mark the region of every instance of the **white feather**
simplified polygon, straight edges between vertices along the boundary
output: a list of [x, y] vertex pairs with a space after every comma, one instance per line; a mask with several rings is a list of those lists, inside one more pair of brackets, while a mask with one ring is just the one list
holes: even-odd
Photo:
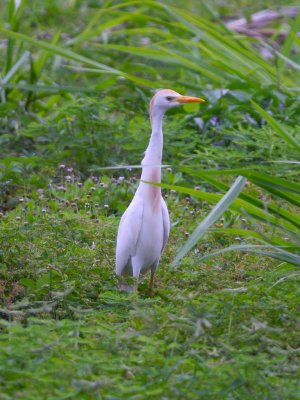
[[121, 219], [117, 238], [116, 259], [116, 274], [124, 276], [128, 275], [138, 278], [141, 273], [145, 273], [150, 270], [151, 272], [150, 288], [152, 289], [154, 273], [158, 264], [164, 247], [169, 237], [170, 225], [168, 210], [166, 204], [161, 195], [161, 188], [145, 182], [161, 183], [161, 170], [163, 143], [162, 120], [165, 113], [169, 108], [180, 105], [185, 102], [195, 101], [199, 102], [204, 100], [185, 96], [180, 96], [178, 93], [168, 89], [157, 91], [150, 103], [150, 115], [152, 131], [149, 143], [142, 164], [142, 179], [132, 201]]

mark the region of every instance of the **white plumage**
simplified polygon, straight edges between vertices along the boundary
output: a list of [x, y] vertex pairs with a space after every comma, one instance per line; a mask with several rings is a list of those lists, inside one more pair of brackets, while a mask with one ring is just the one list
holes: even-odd
[[[170, 224], [168, 210], [165, 202], [161, 194], [161, 188], [144, 182], [140, 182], [139, 186], [129, 206], [123, 215], [120, 222], [117, 239], [116, 258], [116, 274], [123, 276], [132, 276], [136, 278], [150, 270], [151, 274], [151, 278], [149, 288], [153, 290], [154, 275], [157, 267], [164, 247], [168, 239], [170, 228]], [[182, 96], [173, 90], [164, 89], [157, 92], [151, 100], [150, 105], [150, 115], [152, 131], [149, 143], [142, 164], [142, 173], [141, 180], [158, 183], [161, 183], [161, 170], [163, 143], [162, 121], [165, 113], [169, 108], [186, 103], [205, 101], [199, 98], [186, 96]], [[131, 290], [130, 286], [123, 286], [124, 289]]]

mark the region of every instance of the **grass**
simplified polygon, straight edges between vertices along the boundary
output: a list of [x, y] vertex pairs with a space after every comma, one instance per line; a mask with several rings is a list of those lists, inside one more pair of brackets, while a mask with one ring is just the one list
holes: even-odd
[[[223, 3], [181, 2], [106, 2], [100, 8], [93, 2], [76, 1], [63, 3], [56, 1], [22, 2], [17, 11], [13, 0], [1, 3], [1, 47], [0, 117], [0, 399], [219, 399], [298, 400], [300, 390], [299, 347], [299, 252], [299, 119], [299, 43], [293, 22], [285, 19], [284, 28], [290, 31], [287, 45], [278, 48], [274, 36], [265, 43], [230, 33], [220, 18], [231, 16], [239, 9], [245, 15], [269, 6], [267, 1], [250, 5], [248, 1]], [[169, 87], [206, 98], [207, 102], [199, 108], [189, 107], [173, 110], [164, 121], [164, 163], [163, 184], [172, 222], [171, 235], [158, 270], [154, 297], [148, 298], [148, 276], [141, 279], [138, 292], [127, 294], [118, 291], [118, 279], [114, 272], [115, 238], [120, 217], [129, 203], [138, 184], [139, 171], [129, 166], [139, 164], [149, 137], [148, 102], [154, 87]], [[239, 174], [249, 179], [238, 198], [217, 217], [213, 205], [221, 200]], [[206, 221], [206, 230], [175, 266], [174, 257], [188, 244], [201, 221]], [[272, 46], [283, 53], [287, 61], [265, 60], [260, 53], [261, 46]], [[267, 243], [280, 259], [266, 257], [258, 246]], [[282, 23], [278, 20], [273, 25], [280, 30]]]
[[[86, 399], [99, 398], [181, 398], [242, 399], [283, 398], [296, 399], [298, 391], [298, 355], [299, 337], [296, 330], [299, 289], [294, 269], [286, 265], [280, 265], [255, 255], [233, 253], [220, 256], [206, 263], [199, 262], [199, 255], [232, 243], [230, 236], [209, 234], [193, 253], [176, 267], [169, 266], [179, 244], [185, 241], [186, 232], [195, 225], [194, 214], [204, 214], [208, 206], [202, 206], [199, 213], [199, 203], [168, 193], [167, 197], [173, 223], [170, 240], [157, 275], [157, 284], [154, 298], [147, 298], [147, 277], [141, 281], [139, 293], [123, 294], [117, 290], [118, 283], [113, 271], [115, 237], [118, 221], [114, 215], [108, 216], [102, 201], [97, 202], [102, 191], [108, 191], [113, 197], [116, 183], [111, 181], [106, 189], [99, 183], [88, 181], [81, 187], [74, 183], [65, 183], [65, 191], [52, 188], [23, 201], [16, 209], [2, 217], [1, 234], [2, 239], [0, 291], [3, 306], [1, 311], [1, 376], [2, 398], [82, 398]], [[117, 185], [128, 187], [128, 183], [123, 181]], [[240, 243], [241, 238], [236, 238], [233, 242]]]
[[[247, 284], [247, 292], [224, 292], [220, 290], [205, 294], [197, 290], [187, 297], [174, 289], [175, 300], [169, 299], [167, 307], [165, 299], [141, 300], [135, 296], [125, 297], [112, 293], [100, 296], [98, 310], [77, 314], [77, 320], [54, 321], [29, 318], [26, 330], [19, 325], [11, 326], [7, 338], [2, 336], [1, 344], [5, 349], [1, 366], [3, 379], [2, 386], [9, 398], [20, 398], [25, 396], [29, 399], [40, 397], [53, 398], [148, 398], [158, 399], [163, 398], [233, 398], [258, 399], [265, 398], [280, 399], [284, 398], [297, 399], [299, 388], [296, 377], [297, 365], [297, 338], [295, 334], [286, 338], [286, 328], [293, 326], [294, 316], [286, 307], [278, 307], [278, 294], [281, 302], [287, 295], [287, 287], [270, 291], [263, 283], [259, 290]], [[202, 273], [202, 279], [214, 277], [210, 271]], [[263, 319], [256, 319], [259, 311]]]

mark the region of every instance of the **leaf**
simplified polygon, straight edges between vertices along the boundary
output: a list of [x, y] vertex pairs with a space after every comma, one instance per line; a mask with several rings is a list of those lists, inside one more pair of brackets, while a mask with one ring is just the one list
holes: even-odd
[[257, 245], [244, 244], [240, 245], [232, 245], [223, 249], [210, 253], [200, 258], [201, 262], [211, 257], [233, 251], [242, 251], [259, 254], [259, 255], [266, 256], [285, 262], [295, 265], [300, 267], [300, 256], [287, 251], [282, 247], [277, 246], [277, 247], [272, 246], [268, 245]]
[[[236, 212], [250, 216], [257, 219], [262, 222], [284, 230], [292, 234], [295, 232], [295, 222], [287, 219], [280, 218], [276, 215], [271, 215], [265, 207], [259, 207], [255, 204], [241, 198], [246, 195], [241, 192], [240, 198], [236, 198], [234, 202], [230, 205], [230, 209]], [[165, 183], [160, 184], [144, 181], [154, 186], [159, 186], [165, 189], [175, 190], [179, 192], [188, 194], [200, 199], [213, 203], [217, 203], [222, 197], [222, 195], [202, 191], [193, 189], [186, 187], [173, 185], [163, 184]]]
[[[218, 180], [211, 178], [211, 175], [223, 175], [230, 174], [234, 175], [239, 174], [243, 176], [258, 186], [267, 190], [274, 195], [288, 201], [298, 206], [300, 202], [298, 195], [293, 195], [293, 192], [299, 193], [300, 185], [296, 183], [287, 181], [280, 178], [269, 176], [265, 174], [254, 171], [241, 169], [225, 170], [204, 170], [196, 171], [186, 167], [182, 167], [181, 170], [190, 174], [203, 178], [212, 185], [221, 190], [225, 191], [229, 189], [227, 185]], [[257, 198], [241, 192], [240, 199], [244, 200], [250, 204], [263, 210], [269, 210], [267, 211], [295, 225], [295, 227], [300, 228], [300, 217], [291, 212], [284, 209], [273, 202], [269, 202], [267, 205], [262, 201]], [[278, 187], [283, 190], [277, 190]], [[288, 194], [290, 190], [292, 193]], [[253, 179], [254, 176], [257, 179]]]
[[35, 289], [35, 283], [32, 279], [26, 278], [21, 278], [19, 281], [20, 284], [30, 289]]
[[233, 202], [239, 195], [243, 188], [246, 182], [246, 179], [242, 177], [238, 177], [230, 189], [220, 201], [216, 205], [204, 220], [197, 227], [184, 245], [179, 251], [176, 256], [172, 264], [173, 266], [177, 264], [187, 253], [204, 235], [212, 224], [221, 217], [221, 216], [230, 206]]
[[254, 107], [259, 113], [270, 125], [276, 132], [279, 135], [289, 144], [299, 151], [300, 151], [300, 144], [286, 129], [269, 114], [262, 108], [256, 103], [254, 101], [250, 101]]
[[139, 78], [125, 72], [120, 71], [82, 55], [60, 46], [50, 43], [32, 38], [26, 35], [16, 32], [14, 32], [0, 26], [0, 32], [5, 34], [16, 39], [26, 42], [43, 49], [49, 51], [50, 53], [59, 55], [64, 58], [78, 62], [84, 64], [89, 65], [96, 68], [95, 72], [113, 74], [121, 76], [127, 79], [145, 86], [154, 86], [151, 82], [141, 78]]

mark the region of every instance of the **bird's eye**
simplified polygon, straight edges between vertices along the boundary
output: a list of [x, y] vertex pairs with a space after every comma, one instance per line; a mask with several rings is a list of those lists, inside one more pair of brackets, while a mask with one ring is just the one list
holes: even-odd
[[174, 98], [172, 96], [168, 96], [165, 98], [169, 101], [172, 101]]

